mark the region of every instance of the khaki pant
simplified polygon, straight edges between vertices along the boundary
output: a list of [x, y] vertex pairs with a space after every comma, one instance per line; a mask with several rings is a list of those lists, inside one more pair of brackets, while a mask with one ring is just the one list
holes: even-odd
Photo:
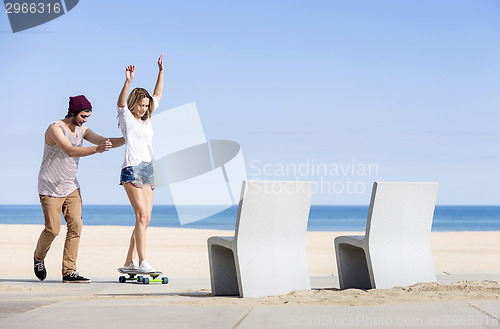
[[79, 188], [67, 196], [62, 198], [40, 195], [40, 199], [45, 221], [45, 229], [41, 232], [34, 255], [35, 259], [40, 262], [44, 260], [55, 237], [59, 234], [61, 226], [61, 213], [63, 214], [67, 225], [67, 231], [63, 254], [62, 271], [63, 278], [76, 270], [76, 261], [78, 254], [78, 250], [82, 225], [82, 202]]

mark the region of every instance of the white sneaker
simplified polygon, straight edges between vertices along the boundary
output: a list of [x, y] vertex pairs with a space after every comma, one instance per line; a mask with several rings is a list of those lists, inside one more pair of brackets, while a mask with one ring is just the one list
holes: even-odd
[[147, 273], [155, 272], [155, 269], [149, 264], [147, 260], [143, 260], [139, 267], [137, 268], [138, 272]]
[[137, 270], [139, 266], [139, 265], [135, 260], [127, 266], [125, 264], [123, 268], [125, 270]]

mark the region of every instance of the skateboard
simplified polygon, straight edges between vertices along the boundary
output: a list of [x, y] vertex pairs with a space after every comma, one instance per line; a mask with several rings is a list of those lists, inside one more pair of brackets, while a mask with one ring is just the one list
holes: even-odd
[[[168, 284], [168, 277], [158, 277], [163, 273], [158, 271], [154, 272], [146, 273], [135, 270], [125, 270], [122, 268], [118, 268], [118, 272], [129, 275], [128, 277], [124, 276], [119, 276], [119, 282], [124, 283], [128, 281], [135, 281], [139, 283], [145, 284], [149, 284], [151, 282], [159, 282], [163, 284]], [[152, 278], [145, 277], [149, 275]]]

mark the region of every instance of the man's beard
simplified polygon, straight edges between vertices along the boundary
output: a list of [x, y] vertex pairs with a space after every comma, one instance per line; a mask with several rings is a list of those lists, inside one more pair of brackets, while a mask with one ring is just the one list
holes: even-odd
[[76, 118], [74, 115], [72, 118], [72, 124], [76, 126], [80, 126], [80, 125], [76, 119]]

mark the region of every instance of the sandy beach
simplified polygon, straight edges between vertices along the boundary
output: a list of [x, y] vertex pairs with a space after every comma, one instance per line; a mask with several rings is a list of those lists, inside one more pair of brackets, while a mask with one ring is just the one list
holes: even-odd
[[[464, 281], [451, 284], [428, 283], [415, 285], [410, 288], [399, 288], [365, 291], [353, 289], [342, 291], [327, 288], [319, 290], [294, 292], [289, 295], [256, 300], [259, 303], [337, 303], [350, 304], [354, 303], [369, 304], [384, 302], [426, 302], [490, 299], [500, 299], [500, 285], [494, 281]], [[151, 264], [171, 277], [209, 277], [209, 271], [206, 241], [212, 235], [233, 235], [232, 231], [226, 231], [149, 227], [148, 232], [148, 258]], [[436, 273], [500, 273], [500, 232], [433, 232], [431, 244]], [[118, 275], [116, 269], [123, 265], [132, 228], [116, 226], [85, 226], [83, 230], [78, 261], [78, 272], [91, 278], [106, 278], [114, 281]], [[13, 225], [1, 224], [0, 229], [0, 258], [4, 264], [0, 268], [0, 278], [21, 277], [34, 278], [32, 266], [33, 251], [43, 225]], [[359, 234], [359, 232], [307, 232], [307, 252], [310, 275], [336, 275], [337, 271], [333, 243], [334, 237], [347, 234]], [[48, 271], [48, 278], [60, 279], [62, 252], [66, 227], [62, 227], [61, 233], [55, 240], [45, 261]]]

